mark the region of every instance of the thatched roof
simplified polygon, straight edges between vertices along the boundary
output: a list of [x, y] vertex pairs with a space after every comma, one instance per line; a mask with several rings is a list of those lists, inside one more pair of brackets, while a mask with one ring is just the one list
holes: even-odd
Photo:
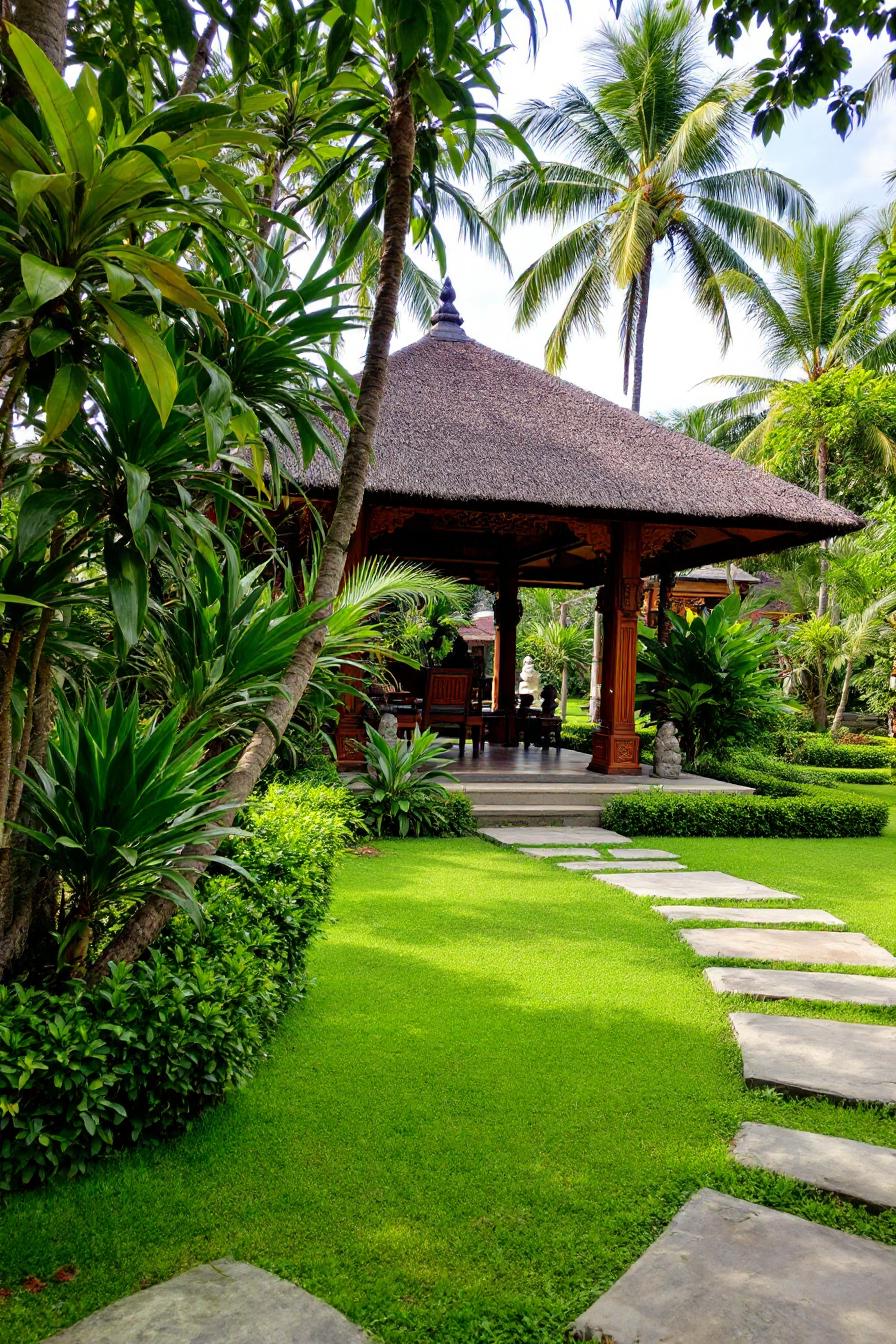
[[[429, 334], [390, 356], [386, 390], [368, 482], [368, 495], [391, 500], [471, 505], [511, 506], [688, 521], [778, 527], [793, 539], [817, 539], [851, 531], [862, 525], [855, 514], [711, 447], [674, 432], [597, 395], [471, 339], [444, 303]], [[294, 462], [284, 464], [313, 492], [335, 488], [336, 471], [320, 454], [306, 473]]]

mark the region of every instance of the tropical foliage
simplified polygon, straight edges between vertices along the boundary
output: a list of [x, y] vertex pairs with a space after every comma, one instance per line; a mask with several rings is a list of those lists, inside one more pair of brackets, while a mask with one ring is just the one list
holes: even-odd
[[438, 832], [444, 824], [444, 811], [449, 795], [442, 781], [454, 779], [447, 767], [445, 747], [435, 731], [415, 729], [412, 738], [389, 742], [379, 731], [367, 726], [368, 741], [364, 748], [366, 772], [358, 796], [363, 813], [377, 834], [417, 835]]

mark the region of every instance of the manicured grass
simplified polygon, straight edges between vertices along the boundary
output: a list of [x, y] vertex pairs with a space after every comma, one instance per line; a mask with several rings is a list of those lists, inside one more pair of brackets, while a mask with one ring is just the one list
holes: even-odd
[[[310, 960], [317, 979], [306, 1003], [290, 1014], [256, 1080], [181, 1139], [106, 1161], [85, 1178], [12, 1199], [0, 1218], [0, 1282], [15, 1291], [0, 1309], [0, 1340], [29, 1344], [122, 1294], [219, 1255], [246, 1259], [300, 1282], [389, 1344], [561, 1344], [565, 1325], [637, 1257], [693, 1191], [706, 1184], [859, 1233], [896, 1243], [896, 1213], [875, 1215], [785, 1180], [734, 1167], [726, 1148], [741, 1119], [756, 1119], [895, 1144], [896, 1124], [889, 1112], [746, 1092], [725, 1016], [735, 1003], [715, 996], [700, 974], [700, 964], [643, 898], [473, 840], [384, 842], [381, 857], [346, 860], [333, 908], [338, 920]], [[882, 839], [851, 841], [662, 841], [692, 865], [717, 868], [792, 888], [896, 950], [896, 834]], [[30, 1295], [18, 1286], [28, 1273], [45, 1280], [69, 1262], [78, 1267], [76, 1280]]]

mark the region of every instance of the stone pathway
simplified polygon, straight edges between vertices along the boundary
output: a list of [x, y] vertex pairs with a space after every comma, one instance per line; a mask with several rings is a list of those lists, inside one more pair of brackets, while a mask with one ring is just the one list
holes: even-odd
[[224, 1259], [201, 1265], [164, 1283], [123, 1298], [51, 1338], [44, 1344], [371, 1344], [370, 1338], [331, 1306], [293, 1284], [250, 1264]]
[[893, 1344], [896, 1333], [896, 1252], [894, 1248], [706, 1189], [692, 1196], [651, 1248], [573, 1324], [573, 1338], [610, 1341], [614, 1344]]
[[627, 837], [605, 828], [586, 826], [508, 826], [480, 829], [478, 834], [499, 844], [513, 846], [546, 846], [567, 845], [622, 844], [627, 843]]
[[896, 1149], [859, 1142], [844, 1138], [747, 1121], [742, 1125], [732, 1145], [733, 1156], [743, 1165], [772, 1171], [876, 1208], [896, 1207]]
[[685, 865], [674, 861], [638, 860], [626, 860], [610, 859], [580, 862], [563, 862], [559, 866], [570, 871], [580, 871], [589, 872], [622, 871], [653, 872], [683, 870]]
[[802, 962], [812, 965], [853, 965], [867, 967], [896, 967], [896, 957], [862, 934], [793, 930], [773, 930], [730, 928], [681, 930], [679, 936], [701, 956], [745, 960]]
[[691, 871], [678, 874], [653, 877], [649, 875], [618, 876], [602, 879], [638, 895], [672, 899], [682, 899], [692, 902], [697, 900], [796, 901], [800, 899], [798, 895], [779, 891], [759, 883], [735, 877], [716, 871]]
[[751, 1086], [767, 1086], [783, 1091], [828, 1097], [843, 1101], [896, 1105], [896, 1028], [810, 1018], [738, 1012], [729, 1015], [742, 1055], [745, 1082]]
[[746, 994], [759, 999], [773, 1000], [790, 999], [885, 1006], [896, 1006], [896, 977], [826, 972], [771, 970], [731, 967], [709, 967], [703, 973], [718, 993]]
[[739, 908], [730, 906], [716, 907], [705, 905], [652, 906], [654, 911], [670, 921], [700, 920], [705, 921], [730, 921], [737, 924], [819, 924], [843, 927], [844, 922], [826, 911], [815, 909], [774, 908], [768, 907]]

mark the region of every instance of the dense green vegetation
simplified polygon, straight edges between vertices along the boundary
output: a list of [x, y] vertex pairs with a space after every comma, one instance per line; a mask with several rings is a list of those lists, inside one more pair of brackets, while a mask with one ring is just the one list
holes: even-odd
[[[249, 1260], [301, 1282], [391, 1344], [559, 1344], [565, 1326], [643, 1250], [691, 1192], [704, 1184], [896, 1244], [896, 1214], [877, 1215], [783, 1179], [734, 1167], [726, 1147], [741, 1120], [754, 1119], [893, 1144], [893, 1117], [872, 1107], [842, 1108], [823, 1101], [778, 1099], [744, 1089], [725, 1014], [747, 1004], [718, 998], [701, 979], [698, 962], [642, 899], [472, 840], [381, 842], [381, 857], [348, 857], [340, 871], [333, 908], [336, 922], [309, 959], [315, 993], [289, 1014], [255, 1080], [172, 1142], [113, 1158], [80, 1179], [19, 1197], [0, 1217], [4, 1283], [14, 1290], [0, 1317], [0, 1339], [29, 1344], [122, 1293], [223, 1253]], [[795, 891], [896, 951], [896, 913], [891, 897], [896, 831], [881, 839], [838, 841], [675, 841], [673, 846], [691, 866], [719, 868]], [[836, 1015], [880, 1022], [877, 1010], [837, 1008]], [[52, 1271], [69, 1263], [78, 1268], [72, 1283], [53, 1283]], [[17, 1287], [28, 1273], [49, 1282], [37, 1295]], [[760, 1005], [760, 1011], [827, 1011], [789, 1005]]]

